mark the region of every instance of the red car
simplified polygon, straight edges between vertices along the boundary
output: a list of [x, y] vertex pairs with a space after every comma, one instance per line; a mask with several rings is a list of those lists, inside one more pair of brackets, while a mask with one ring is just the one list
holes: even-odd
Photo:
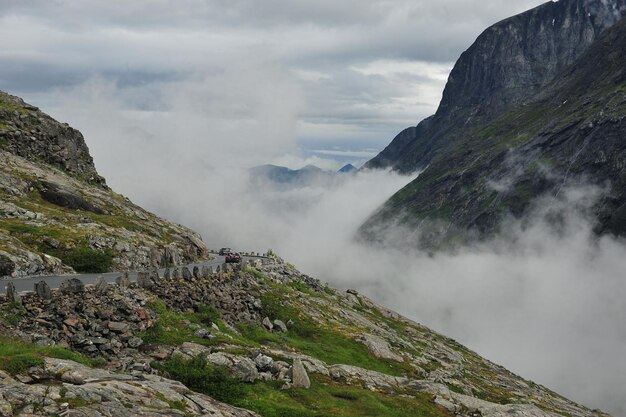
[[228, 263], [240, 263], [242, 259], [239, 253], [231, 252], [225, 256], [225, 262]]

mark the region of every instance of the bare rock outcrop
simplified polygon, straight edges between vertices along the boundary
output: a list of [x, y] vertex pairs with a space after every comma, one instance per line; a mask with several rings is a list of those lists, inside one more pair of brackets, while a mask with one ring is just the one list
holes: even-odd
[[64, 415], [69, 412], [74, 416], [96, 417], [113, 416], [203, 416], [210, 415], [216, 417], [259, 417], [256, 413], [221, 403], [207, 396], [193, 392], [180, 383], [155, 375], [144, 374], [140, 377], [89, 368], [75, 362], [67, 360], [46, 358], [42, 368], [32, 368], [29, 372], [38, 383], [25, 384], [0, 370], [0, 416], [26, 415], [35, 416]]

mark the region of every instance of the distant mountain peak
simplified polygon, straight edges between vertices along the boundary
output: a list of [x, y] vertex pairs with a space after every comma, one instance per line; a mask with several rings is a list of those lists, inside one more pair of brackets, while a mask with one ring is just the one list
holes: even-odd
[[349, 163], [349, 164], [344, 165], [343, 167], [338, 170], [338, 172], [343, 173], [349, 173], [354, 171], [358, 169], [353, 165]]

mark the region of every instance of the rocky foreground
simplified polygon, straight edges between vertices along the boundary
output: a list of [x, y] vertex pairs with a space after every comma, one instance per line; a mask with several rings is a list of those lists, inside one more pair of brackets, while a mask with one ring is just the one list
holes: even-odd
[[167, 270], [165, 277], [144, 275], [139, 285], [120, 276], [117, 284], [98, 283], [87, 287], [72, 279], [55, 291], [40, 283], [36, 292], [19, 295], [12, 292], [0, 299], [0, 320], [3, 336], [0, 349], [0, 416], [23, 415], [120, 416], [128, 415], [215, 416], [511, 416], [606, 416], [600, 412], [586, 409], [533, 382], [527, 381], [484, 359], [459, 344], [389, 310], [354, 291], [343, 292], [329, 288], [279, 259], [272, 258], [233, 268], [226, 264], [219, 270]]

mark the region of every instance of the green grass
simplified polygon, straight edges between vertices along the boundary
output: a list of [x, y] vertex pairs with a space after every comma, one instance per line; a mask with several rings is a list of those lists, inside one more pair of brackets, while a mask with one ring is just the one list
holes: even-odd
[[253, 410], [264, 417], [324, 417], [328, 416], [341, 417], [406, 417], [410, 416], [423, 417], [450, 416], [447, 412], [434, 404], [430, 394], [419, 393], [411, 398], [401, 397], [374, 392], [357, 387], [349, 387], [337, 385], [327, 378], [312, 374], [312, 384], [310, 389], [300, 389], [280, 390], [281, 382], [269, 382], [243, 385], [244, 394], [233, 405]]
[[53, 346], [40, 346], [23, 342], [2, 336], [0, 336], [0, 369], [1, 369], [13, 375], [25, 372], [29, 368], [33, 366], [41, 366], [43, 363], [43, 358], [48, 357], [71, 360], [89, 366], [94, 366], [100, 364], [100, 360], [96, 359], [90, 359], [84, 356], [61, 347]]
[[319, 295], [314, 291], [310, 289], [308, 285], [301, 281], [292, 281], [288, 283], [288, 286], [300, 292], [307, 294], [311, 296], [315, 296]]
[[12, 302], [0, 310], [0, 321], [9, 325], [14, 326], [18, 324], [22, 319], [25, 312], [24, 307], [20, 304], [16, 304]]
[[10, 220], [6, 219], [4, 220], [0, 220], [0, 229], [6, 230], [12, 234], [17, 236], [24, 235], [33, 235], [33, 238], [37, 239], [41, 237], [46, 237], [59, 238], [63, 235], [59, 228], [52, 226], [38, 226], [30, 224], [26, 224], [21, 220]]
[[209, 364], [204, 357], [200, 356], [189, 359], [185, 359], [180, 356], [175, 356], [161, 364], [155, 364], [158, 370], [165, 373], [171, 378], [179, 381], [189, 388], [197, 392], [206, 394], [222, 402], [233, 403], [237, 401], [243, 394], [243, 384], [231, 377], [226, 369], [215, 367]]
[[265, 281], [266, 279], [265, 275], [263, 273], [256, 269], [255, 268], [246, 266], [243, 270], [247, 273], [252, 274], [257, 280], [261, 281]]
[[384, 359], [376, 358], [369, 354], [368, 348], [363, 344], [339, 331], [329, 328], [318, 323], [301, 311], [292, 306], [281, 303], [284, 294], [276, 290], [265, 294], [261, 297], [262, 305], [262, 314], [272, 319], [279, 319], [285, 322], [291, 319], [293, 323], [287, 333], [271, 333], [257, 325], [243, 325], [238, 328], [245, 339], [264, 345], [288, 346], [310, 356], [315, 357], [329, 364], [344, 364], [357, 366], [395, 376], [412, 375], [416, 372], [407, 364]]
[[147, 307], [153, 310], [157, 315], [157, 319], [153, 326], [137, 334], [146, 344], [157, 344], [177, 346], [187, 342], [192, 342], [204, 345], [212, 345], [226, 342], [244, 345], [250, 344], [235, 335], [226, 336], [217, 334], [215, 339], [204, 339], [194, 336], [194, 330], [189, 327], [185, 322], [186, 321], [209, 328], [212, 322], [217, 325], [222, 330], [224, 334], [230, 334], [224, 330], [224, 326], [219, 311], [212, 306], [204, 304], [197, 305], [197, 311], [183, 313], [170, 310], [162, 300], [158, 299], [153, 299], [147, 303]]
[[419, 393], [411, 397], [402, 397], [369, 391], [363, 388], [338, 385], [328, 378], [315, 374], [310, 375], [312, 384], [310, 389], [298, 389], [282, 390], [283, 381], [245, 383], [232, 378], [226, 370], [209, 364], [203, 357], [199, 356], [188, 360], [178, 356], [160, 364], [154, 363], [155, 368], [172, 378], [181, 382], [194, 391], [208, 395], [220, 401], [257, 412], [264, 417], [291, 417], [295, 416], [310, 417], [343, 416], [366, 417], [370, 416], [383, 417], [420, 416], [425, 417], [439, 417], [450, 416], [445, 410], [435, 405], [431, 394]]

